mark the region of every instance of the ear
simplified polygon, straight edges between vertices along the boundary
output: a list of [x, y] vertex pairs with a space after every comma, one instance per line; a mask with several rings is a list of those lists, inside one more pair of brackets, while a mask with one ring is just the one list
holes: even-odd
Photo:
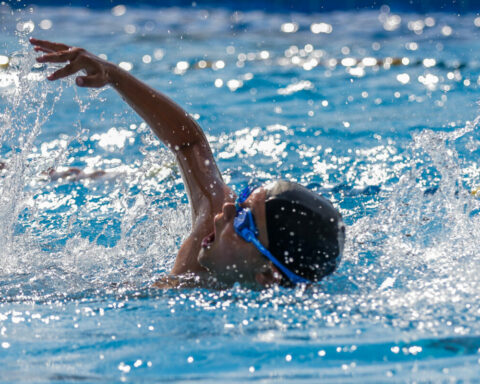
[[280, 285], [282, 280], [282, 276], [276, 267], [270, 262], [260, 271], [255, 274], [255, 279], [258, 284], [264, 287], [269, 287], [275, 285]]

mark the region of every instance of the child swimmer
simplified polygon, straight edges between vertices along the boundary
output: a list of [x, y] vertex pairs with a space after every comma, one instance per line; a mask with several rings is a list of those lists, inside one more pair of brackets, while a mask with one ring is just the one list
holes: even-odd
[[31, 38], [35, 51], [45, 53], [36, 60], [41, 63], [68, 63], [46, 78], [52, 81], [69, 76], [83, 70], [87, 74], [76, 78], [76, 86], [97, 88], [111, 85], [145, 121], [164, 144], [174, 153], [186, 187], [192, 214], [192, 231], [181, 246], [169, 277], [156, 282], [153, 286], [161, 288], [189, 286], [230, 286], [237, 282], [250, 287], [259, 289], [275, 285], [292, 286], [300, 283], [307, 284], [316, 282], [335, 270], [343, 251], [345, 228], [340, 214], [328, 200], [295, 183], [283, 180], [275, 181], [254, 189], [249, 187], [241, 193], [238, 199], [232, 189], [226, 185], [217, 166], [208, 142], [200, 126], [179, 106], [166, 96], [148, 86], [114, 64], [105, 61], [81, 48]]

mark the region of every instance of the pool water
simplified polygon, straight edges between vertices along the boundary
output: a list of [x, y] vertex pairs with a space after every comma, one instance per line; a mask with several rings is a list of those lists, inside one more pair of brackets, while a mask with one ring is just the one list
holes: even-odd
[[[480, 76], [480, 18], [476, 15], [394, 13], [388, 8], [315, 14], [251, 11], [240, 12], [219, 8], [162, 8], [117, 6], [110, 9], [43, 7], [13, 9], [0, 5], [0, 159], [6, 166], [0, 173], [0, 382], [297, 382], [476, 381], [480, 370], [480, 202], [474, 192], [480, 185], [478, 111]], [[199, 289], [160, 291], [148, 287], [171, 268], [178, 248], [190, 229], [190, 214], [181, 177], [172, 157], [145, 125], [111, 89], [89, 90], [75, 88], [72, 78], [51, 84], [44, 79], [55, 67], [36, 64], [28, 40], [29, 35], [87, 48], [118, 64], [182, 105], [204, 128], [226, 181], [238, 191], [249, 182], [282, 178], [294, 180], [330, 198], [340, 210], [347, 226], [346, 250], [338, 270], [313, 288], [248, 290], [238, 286], [222, 291]], [[102, 179], [50, 180], [47, 173], [51, 167], [107, 171]]]

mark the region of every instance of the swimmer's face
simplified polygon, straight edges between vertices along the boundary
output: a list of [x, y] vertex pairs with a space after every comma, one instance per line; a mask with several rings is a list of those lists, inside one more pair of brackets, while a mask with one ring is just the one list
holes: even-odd
[[[235, 204], [230, 202], [223, 205], [222, 212], [216, 215], [214, 219], [214, 233], [204, 239], [198, 258], [199, 263], [207, 269], [220, 282], [231, 285], [236, 282], [254, 286], [266, 286], [276, 283], [280, 278], [275, 269], [271, 264], [257, 249], [252, 243], [248, 243], [237, 234], [233, 225], [236, 214]], [[251, 210], [259, 233], [258, 238], [264, 246], [268, 248], [268, 238], [266, 225], [265, 202], [266, 192], [264, 188], [257, 188], [241, 206]]]

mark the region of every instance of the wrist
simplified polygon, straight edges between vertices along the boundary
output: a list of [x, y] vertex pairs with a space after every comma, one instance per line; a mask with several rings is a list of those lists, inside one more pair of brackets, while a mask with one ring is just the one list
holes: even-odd
[[121, 69], [114, 64], [109, 62], [107, 64], [106, 62], [105, 72], [107, 83], [108, 84], [114, 86], [118, 85], [118, 81], [119, 75], [118, 73]]

